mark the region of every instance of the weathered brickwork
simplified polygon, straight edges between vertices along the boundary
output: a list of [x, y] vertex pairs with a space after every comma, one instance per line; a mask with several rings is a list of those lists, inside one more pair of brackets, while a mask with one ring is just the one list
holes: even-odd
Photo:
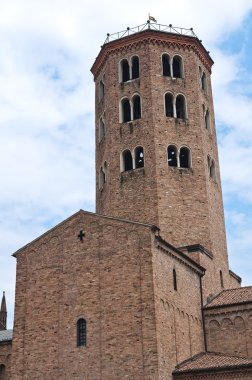
[[11, 360], [12, 346], [12, 342], [10, 341], [6, 342], [0, 342], [0, 379], [3, 380], [9, 380], [11, 379], [10, 375], [11, 376], [10, 372], [11, 370]]
[[[12, 380], [59, 379], [118, 379], [158, 379], [158, 375], [154, 294], [153, 285], [151, 238], [152, 228], [80, 212], [58, 227], [17, 253], [17, 284], [13, 352]], [[87, 322], [87, 347], [76, 347], [76, 321], [83, 316]], [[81, 229], [86, 232], [82, 243], [77, 236]]]
[[[185, 259], [183, 260], [174, 250], [159, 243], [154, 251], [153, 264], [156, 308], [157, 339], [158, 345], [159, 371], [159, 379], [171, 379], [169, 375], [178, 363], [204, 350], [204, 342], [202, 325], [201, 304], [201, 291], [200, 280], [202, 273], [195, 265], [191, 264]], [[174, 283], [173, 270], [176, 270], [177, 290], [174, 289]]]
[[[224, 288], [231, 287], [228, 263], [221, 189], [210, 74], [212, 62], [205, 50], [196, 40], [181, 36], [173, 36], [163, 33], [148, 31], [110, 43], [102, 49], [92, 69], [96, 83], [96, 165], [97, 181], [96, 185], [97, 201], [97, 212], [155, 224], [161, 229], [162, 237], [177, 247], [199, 243], [214, 254], [212, 260], [203, 260], [207, 270], [203, 283], [204, 302], [210, 296], [219, 292], [222, 288], [219, 273], [223, 273]], [[164, 95], [168, 91], [174, 95], [182, 94], [186, 97], [187, 107], [187, 120], [165, 117]], [[192, 157], [192, 168], [188, 169], [168, 167], [167, 160], [167, 147], [171, 144], [178, 147], [185, 146], [190, 148]], [[142, 119], [124, 123], [120, 123], [120, 101], [124, 97], [131, 99], [136, 92], [141, 97]], [[143, 146], [145, 163], [143, 168], [121, 173], [120, 158], [122, 153], [126, 148], [133, 152], [136, 146]], [[137, 54], [140, 65], [140, 78], [120, 84], [119, 78], [119, 64], [122, 59], [130, 59]], [[167, 53], [171, 57], [178, 55], [183, 58], [183, 79], [162, 76], [162, 53]], [[101, 189], [99, 182], [99, 171], [105, 161], [107, 169], [107, 181]], [[99, 141], [99, 120], [103, 114], [106, 127], [105, 138]], [[215, 161], [216, 181], [209, 176], [208, 155]], [[206, 73], [207, 92], [203, 91], [200, 86], [200, 70]], [[205, 127], [203, 106], [210, 111], [210, 128]], [[102, 100], [99, 99], [100, 83], [102, 79], [105, 85], [105, 94]]]
[[248, 304], [217, 308], [208, 310], [204, 310], [205, 321], [207, 342], [207, 349], [210, 351], [216, 351], [226, 353], [232, 355], [247, 356], [252, 357], [252, 303]]

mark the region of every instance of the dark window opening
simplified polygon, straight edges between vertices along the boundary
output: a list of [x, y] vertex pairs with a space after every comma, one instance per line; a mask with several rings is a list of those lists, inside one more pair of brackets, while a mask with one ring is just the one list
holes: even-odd
[[77, 321], [77, 346], [86, 346], [86, 336], [87, 332], [86, 325], [86, 320], [82, 318]]
[[181, 57], [175, 56], [173, 59], [173, 64], [172, 62], [173, 70], [173, 77], [176, 78], [182, 78], [182, 62]]
[[174, 290], [178, 291], [177, 290], [177, 280], [176, 271], [177, 270], [173, 269], [173, 284]]
[[223, 274], [221, 270], [220, 271], [220, 279], [221, 287], [224, 288]]
[[184, 96], [180, 95], [178, 95], [176, 99], [176, 117], [181, 119], [185, 119], [186, 118], [185, 109], [185, 100]]
[[206, 76], [204, 72], [203, 73], [201, 79], [201, 85], [202, 91], [203, 89], [206, 93], [206, 86], [207, 88], [206, 83]]
[[171, 145], [171, 146], [168, 147], [168, 166], [175, 167], [177, 167], [177, 149], [176, 147]]
[[179, 156], [180, 162], [180, 167], [183, 168], [189, 168], [190, 166], [190, 153], [188, 148], [184, 147], [183, 146], [180, 150]]
[[135, 97], [134, 95], [133, 102], [133, 120], [141, 118], [141, 107], [140, 96], [136, 95]]
[[122, 102], [122, 122], [127, 122], [131, 120], [131, 113], [130, 104], [128, 99], [123, 99]]
[[106, 181], [106, 176], [105, 172], [103, 168], [101, 168], [100, 171], [100, 187], [101, 189], [104, 185]]
[[137, 149], [136, 147], [135, 154], [135, 162], [136, 168], [140, 168], [144, 167], [144, 151], [142, 147], [138, 147]]
[[163, 72], [163, 76], [167, 76], [169, 77], [171, 76], [170, 63], [170, 58], [167, 54], [163, 54], [162, 57], [162, 64]]
[[210, 165], [209, 172], [210, 170], [210, 177], [214, 179], [212, 180], [216, 180], [216, 178], [215, 165], [213, 160], [211, 160]]
[[173, 108], [173, 98], [172, 94], [167, 93], [166, 95], [165, 93], [165, 106], [166, 116], [169, 117], [174, 117]]
[[140, 78], [139, 77], [139, 58], [136, 56], [135, 55], [132, 59], [132, 79]]
[[205, 128], [208, 129], [210, 128], [210, 120], [209, 111], [207, 110], [205, 114]]
[[122, 78], [122, 82], [126, 82], [129, 81], [130, 77], [129, 66], [128, 60], [126, 59], [124, 59], [121, 63], [121, 70]]
[[128, 171], [133, 169], [133, 162], [131, 152], [128, 150], [127, 150], [123, 152], [123, 157], [124, 171]]

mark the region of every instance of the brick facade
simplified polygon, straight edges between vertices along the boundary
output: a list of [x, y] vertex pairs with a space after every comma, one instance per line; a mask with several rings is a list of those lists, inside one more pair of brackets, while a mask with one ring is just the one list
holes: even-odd
[[[11, 380], [108, 380], [237, 379], [249, 379], [251, 368], [216, 371], [212, 369], [187, 374], [174, 370], [180, 363], [205, 351], [208, 346], [218, 351], [228, 344], [231, 352], [240, 355], [251, 355], [250, 313], [248, 307], [229, 309], [219, 307], [216, 313], [202, 307], [222, 290], [240, 286], [240, 278], [229, 271], [227, 252], [210, 75], [213, 62], [198, 38], [155, 31], [148, 30], [107, 43], [103, 46], [92, 68], [96, 84], [96, 214], [80, 211], [15, 253], [17, 268], [14, 330], [12, 349]], [[168, 91], [174, 95], [184, 94], [187, 105], [187, 118], [166, 117], [164, 107], [164, 94]], [[193, 163], [188, 169], [168, 166], [167, 148], [169, 144], [190, 148]], [[126, 123], [121, 120], [120, 102], [125, 96], [131, 101], [137, 93], [141, 98], [141, 118]], [[181, 57], [183, 64], [183, 78], [163, 77], [162, 72], [162, 53]], [[122, 152], [127, 149], [133, 153], [138, 146], [144, 147], [144, 167], [125, 171], [122, 167]], [[119, 80], [121, 59], [130, 61], [133, 56], [139, 57], [140, 77], [123, 83]], [[220, 319], [227, 314], [238, 328], [236, 336], [228, 323], [221, 340], [212, 326], [212, 319]], [[86, 344], [78, 345], [77, 323], [81, 318], [86, 321]], [[209, 157], [215, 161], [216, 179], [209, 175]], [[202, 105], [209, 110], [210, 126], [206, 129]], [[206, 76], [207, 92], [201, 89], [200, 83], [202, 70]], [[101, 117], [105, 125], [101, 138]], [[243, 339], [241, 347], [237, 348], [237, 339]], [[245, 328], [242, 327], [241, 318], [245, 318]], [[0, 358], [3, 351], [0, 345]]]
[[11, 362], [12, 346], [12, 342], [10, 341], [0, 341], [0, 379], [3, 380], [10, 380], [11, 378]]
[[[221, 290], [220, 270], [223, 274], [225, 288], [231, 287], [228, 263], [222, 199], [211, 85], [211, 67], [213, 62], [201, 44], [195, 38], [153, 31], [145, 31], [107, 44], [102, 49], [92, 69], [95, 79], [96, 87], [96, 178], [97, 212], [154, 224], [160, 227], [163, 238], [177, 247], [196, 244], [200, 244], [213, 254], [212, 260], [203, 258], [202, 265], [206, 267], [207, 272], [203, 280], [204, 300]], [[189, 147], [192, 155], [192, 167], [186, 170], [167, 166], [167, 148], [170, 144]], [[187, 107], [187, 119], [165, 117], [164, 96], [167, 91], [175, 95], [182, 94], [186, 97]], [[124, 123], [120, 122], [120, 100], [125, 97], [132, 99], [135, 93], [141, 96], [142, 119]], [[122, 152], [126, 149], [133, 151], [136, 146], [144, 147], [144, 168], [121, 173], [120, 160]], [[119, 65], [122, 59], [130, 60], [132, 56], [139, 56], [140, 72], [139, 79], [120, 83], [119, 76]], [[172, 58], [178, 54], [183, 60], [183, 79], [162, 76], [162, 56], [165, 52]], [[99, 171], [105, 161], [107, 168], [107, 180], [102, 189], [99, 183]], [[214, 158], [216, 169], [216, 181], [209, 177], [208, 156]], [[104, 139], [99, 142], [99, 122], [101, 116], [104, 116], [106, 131]], [[207, 93], [200, 88], [200, 76], [199, 67], [206, 73]], [[203, 105], [210, 113], [210, 129], [206, 128], [204, 122]], [[101, 80], [105, 83], [105, 96], [100, 101], [99, 94]]]

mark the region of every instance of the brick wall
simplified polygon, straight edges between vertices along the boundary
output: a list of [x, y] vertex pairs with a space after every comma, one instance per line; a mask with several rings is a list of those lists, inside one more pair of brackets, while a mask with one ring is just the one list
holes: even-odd
[[208, 351], [213, 351], [225, 353], [238, 356], [247, 356], [252, 357], [252, 304], [245, 304], [234, 306], [224, 307], [206, 310], [204, 311], [206, 328], [207, 346]]
[[248, 380], [252, 378], [252, 371], [251, 369], [247, 370], [245, 369], [243, 370], [232, 370], [220, 372], [213, 372], [209, 369], [209, 373], [204, 373], [182, 374], [178, 374], [174, 375], [174, 380], [227, 380]]
[[[151, 248], [151, 228], [139, 225], [135, 225], [80, 212], [17, 254], [17, 283], [13, 351], [13, 369], [12, 380], [71, 379], [113, 380], [133, 378], [149, 380], [158, 379], [157, 350]], [[76, 322], [81, 317], [87, 320], [87, 347], [76, 347]], [[77, 237], [80, 230], [86, 231], [83, 243]]]
[[0, 379], [3, 380], [10, 380], [11, 364], [11, 358], [12, 346], [12, 342], [10, 341], [6, 342], [0, 342]]
[[[172, 36], [157, 32], [145, 38], [145, 33], [119, 40], [104, 46], [93, 68], [96, 84], [96, 165], [97, 181], [96, 186], [97, 204], [97, 212], [155, 224], [160, 227], [162, 237], [177, 247], [194, 244], [201, 244], [213, 253], [213, 261], [205, 260], [207, 272], [203, 280], [204, 298], [205, 303], [208, 296], [217, 293], [222, 289], [219, 279], [220, 269], [223, 274], [225, 289], [231, 286], [229, 273], [223, 209], [211, 85], [210, 70], [211, 62], [207, 54], [198, 46], [196, 41], [182, 36]], [[130, 100], [136, 92], [141, 95], [142, 115], [141, 119], [130, 123], [119, 123], [119, 102], [126, 95]], [[164, 95], [168, 90], [175, 95], [183, 93], [187, 100], [188, 120], [165, 117], [164, 102]], [[190, 148], [192, 153], [192, 169], [182, 169], [167, 166], [167, 146], [174, 143], [177, 147], [186, 146]], [[143, 146], [145, 155], [145, 168], [124, 173], [120, 173], [120, 155], [126, 149], [133, 151], [136, 146]], [[171, 57], [177, 54], [182, 57], [184, 66], [184, 78], [173, 79], [162, 75], [161, 55], [167, 52]], [[121, 59], [129, 59], [136, 54], [140, 61], [140, 78], [126, 83], [119, 83], [119, 63]], [[99, 171], [105, 160], [107, 164], [107, 182], [101, 190], [99, 187]], [[105, 138], [99, 143], [99, 118], [105, 114], [106, 133]], [[216, 168], [216, 181], [209, 177], [208, 154], [214, 159]], [[199, 65], [206, 75], [207, 95], [200, 87]], [[204, 126], [203, 104], [209, 110], [211, 122], [210, 130]], [[99, 85], [101, 78], [105, 84], [105, 97], [99, 101]]]

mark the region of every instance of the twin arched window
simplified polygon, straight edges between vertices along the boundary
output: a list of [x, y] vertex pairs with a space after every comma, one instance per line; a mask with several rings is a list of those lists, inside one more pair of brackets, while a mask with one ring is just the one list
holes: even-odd
[[77, 322], [77, 346], [86, 346], [87, 344], [87, 326], [86, 321], [84, 318], [80, 318]]
[[187, 168], [191, 168], [191, 153], [189, 149], [189, 148], [183, 146], [178, 149], [175, 145], [169, 145], [167, 149], [168, 161], [168, 166], [173, 167]]
[[143, 147], [140, 146], [135, 148], [133, 154], [128, 149], [122, 152], [121, 163], [121, 170], [122, 172], [140, 168], [144, 167], [144, 151]]
[[128, 59], [122, 59], [124, 60], [120, 61], [119, 78], [120, 83], [124, 83], [130, 80], [132, 80], [138, 78], [139, 78], [139, 57], [137, 56], [132, 56], [130, 61], [129, 63]]
[[186, 101], [184, 95], [180, 94], [179, 94], [175, 97], [170, 93], [169, 92], [165, 94], [165, 113], [167, 117], [173, 117], [182, 119], [186, 119], [187, 117]]
[[131, 101], [127, 98], [126, 97], [121, 100], [120, 107], [120, 122], [125, 123], [123, 122], [128, 122], [132, 120], [140, 119], [141, 117], [141, 101], [140, 96], [136, 94], [132, 97]]
[[178, 55], [176, 55], [172, 58], [166, 53], [162, 55], [162, 66], [163, 76], [177, 78], [182, 78], [183, 76], [183, 65], [182, 58]]

